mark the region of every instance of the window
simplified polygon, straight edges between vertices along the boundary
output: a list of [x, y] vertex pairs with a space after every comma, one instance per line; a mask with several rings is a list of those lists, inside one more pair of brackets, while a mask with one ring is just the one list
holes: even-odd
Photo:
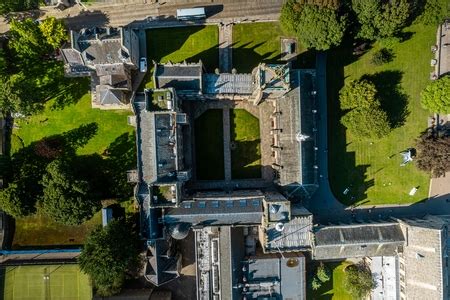
[[192, 207], [192, 203], [190, 202], [184, 202], [183, 204], [184, 208], [191, 208]]
[[252, 202], [253, 206], [258, 207], [260, 205], [260, 201], [258, 200], [253, 200]]
[[228, 208], [234, 207], [233, 206], [233, 201], [231, 200], [227, 200], [226, 205]]
[[245, 200], [241, 200], [239, 201], [240, 207], [245, 207], [247, 205], [247, 201]]
[[211, 205], [213, 208], [218, 208], [219, 206], [219, 202], [217, 201], [213, 201], [212, 200]]
[[206, 206], [206, 202], [205, 201], [202, 201], [198, 202], [198, 207], [201, 208], [205, 208]]

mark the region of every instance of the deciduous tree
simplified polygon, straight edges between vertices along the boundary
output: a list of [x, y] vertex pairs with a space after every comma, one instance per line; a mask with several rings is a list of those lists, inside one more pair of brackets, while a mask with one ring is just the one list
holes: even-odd
[[441, 78], [430, 83], [421, 93], [421, 105], [427, 109], [431, 112], [438, 113], [443, 113], [447, 114], [450, 113], [450, 76], [446, 76]]
[[25, 10], [36, 9], [38, 8], [39, 0], [1, 0], [0, 3], [0, 14], [5, 14], [11, 12], [23, 11]]
[[364, 299], [370, 292], [374, 287], [375, 289], [375, 284], [370, 269], [366, 266], [362, 264], [356, 265], [351, 265], [345, 268], [345, 286], [348, 292], [356, 298], [359, 299]]
[[379, 139], [389, 134], [391, 130], [390, 124], [388, 120], [386, 112], [382, 110], [379, 106], [374, 106], [369, 108], [360, 108], [354, 109], [345, 114], [341, 119], [341, 123], [354, 135], [358, 138], [363, 139]]
[[34, 203], [33, 199], [29, 199], [34, 196], [27, 193], [26, 188], [18, 182], [12, 182], [5, 188], [0, 191], [0, 209], [4, 211], [8, 214], [16, 218], [21, 217], [28, 215], [34, 211]]
[[62, 159], [56, 159], [47, 166], [47, 173], [43, 177], [42, 184], [44, 188], [42, 200], [40, 204], [43, 213], [47, 215], [56, 221], [67, 225], [79, 224], [92, 217], [95, 212], [99, 207], [99, 201], [92, 196], [88, 182], [84, 180], [76, 179], [72, 171], [73, 169], [69, 161]]
[[375, 85], [371, 82], [367, 80], [352, 80], [342, 88], [339, 94], [340, 103], [341, 109], [345, 110], [359, 108], [366, 108], [370, 107], [374, 105], [378, 105], [378, 101], [376, 98], [377, 91]]
[[49, 17], [44, 20], [39, 24], [39, 28], [42, 33], [43, 37], [45, 38], [47, 43], [51, 46], [54, 51], [61, 46], [63, 42], [67, 40], [67, 32], [64, 24], [62, 20], [59, 20], [54, 17]]
[[417, 143], [417, 153], [416, 164], [418, 168], [424, 171], [431, 172], [434, 177], [439, 177], [444, 176], [447, 171], [450, 171], [450, 136], [445, 136], [439, 137], [426, 132], [425, 134], [421, 136]]
[[84, 247], [78, 259], [81, 269], [91, 277], [99, 295], [104, 296], [108, 296], [119, 292], [124, 280], [125, 273], [137, 263], [138, 253], [136, 249], [137, 238], [129, 225], [120, 220], [113, 220], [104, 228], [96, 228], [87, 238]]

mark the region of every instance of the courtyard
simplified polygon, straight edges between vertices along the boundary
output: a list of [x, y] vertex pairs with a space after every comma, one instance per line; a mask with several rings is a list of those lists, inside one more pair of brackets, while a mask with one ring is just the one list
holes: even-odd
[[325, 263], [325, 265], [331, 272], [330, 280], [322, 284], [322, 285], [319, 289], [315, 290], [312, 289], [310, 284], [308, 284], [307, 291], [307, 299], [316, 300], [322, 299], [339, 300], [348, 300], [353, 298], [350, 294], [346, 292], [346, 289], [344, 285], [345, 277], [344, 271], [345, 267], [349, 265], [349, 263], [344, 261], [345, 262], [333, 262]]
[[[429, 47], [435, 43], [435, 27], [416, 24], [404, 29], [404, 34], [409, 37], [404, 41], [391, 44], [394, 60], [381, 66], [374, 66], [370, 61], [373, 53], [385, 46], [378, 42], [368, 51], [358, 58], [352, 55], [352, 43], [348, 41], [329, 53], [327, 73], [328, 91], [329, 134], [328, 138], [329, 148], [329, 178], [334, 195], [345, 205], [362, 204], [370, 205], [389, 204], [405, 204], [419, 202], [428, 198], [429, 175], [417, 169], [413, 162], [401, 168], [401, 152], [415, 145], [415, 140], [427, 126], [428, 113], [421, 107], [419, 102], [420, 92], [429, 82], [431, 52]], [[390, 122], [394, 125], [394, 129], [388, 136], [376, 141], [361, 141], [350, 135], [340, 123], [341, 112], [339, 108], [338, 93], [346, 81], [357, 79], [363, 76], [370, 78], [376, 84], [382, 106], [387, 112]], [[419, 189], [414, 196], [407, 195], [414, 186]], [[349, 187], [349, 193], [343, 193]]]
[[260, 131], [259, 120], [249, 112], [243, 109], [234, 109], [230, 111], [230, 133], [231, 139], [230, 143], [231, 151], [231, 174], [233, 179], [240, 179], [261, 178], [261, 158]]
[[202, 61], [207, 71], [213, 73], [215, 69], [219, 66], [218, 33], [217, 26], [212, 25], [210, 26], [196, 26], [152, 29], [146, 30], [147, 52], [147, 60], [149, 65], [149, 69], [144, 79], [143, 85], [146, 88], [153, 88], [152, 76], [153, 72], [153, 68], [152, 61], [164, 63], [169, 61], [176, 63], [185, 61], [190, 62], [195, 62]]

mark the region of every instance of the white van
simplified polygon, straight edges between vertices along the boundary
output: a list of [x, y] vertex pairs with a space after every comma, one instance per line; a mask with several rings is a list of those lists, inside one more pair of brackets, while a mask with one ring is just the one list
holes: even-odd
[[147, 61], [146, 57], [141, 57], [140, 60], [140, 72], [144, 73], [147, 72]]

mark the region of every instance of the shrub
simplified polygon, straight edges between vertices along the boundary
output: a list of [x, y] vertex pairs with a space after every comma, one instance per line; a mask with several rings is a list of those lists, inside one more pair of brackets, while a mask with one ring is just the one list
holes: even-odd
[[316, 277], [323, 283], [324, 283], [330, 280], [330, 271], [322, 262], [317, 269]]
[[393, 55], [391, 50], [384, 48], [383, 48], [373, 54], [371, 61], [372, 64], [377, 65], [379, 66], [389, 62], [392, 61]]
[[316, 277], [314, 277], [311, 283], [311, 286], [313, 290], [318, 290], [321, 286], [322, 284], [320, 280]]
[[369, 268], [363, 264], [356, 265], [351, 265], [345, 268], [345, 286], [348, 292], [356, 298], [360, 299], [364, 299], [370, 292], [375, 286], [374, 280], [373, 279], [372, 274]]

